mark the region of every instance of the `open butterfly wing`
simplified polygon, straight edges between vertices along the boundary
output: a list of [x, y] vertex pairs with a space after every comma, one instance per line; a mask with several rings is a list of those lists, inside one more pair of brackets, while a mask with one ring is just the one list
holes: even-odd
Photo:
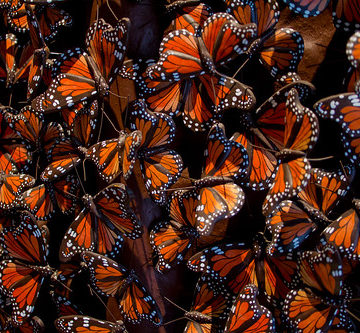
[[150, 233], [150, 243], [152, 247], [157, 254], [159, 258], [156, 268], [159, 272], [165, 272], [170, 269], [183, 260], [190, 247], [194, 244], [198, 235], [196, 228], [195, 211], [197, 202], [196, 193], [187, 191], [177, 191], [172, 195], [169, 207], [170, 221], [157, 223]]
[[225, 290], [229, 290], [236, 294], [238, 294], [247, 284], [252, 283], [257, 284], [257, 280], [255, 270], [255, 255], [253, 251], [247, 248], [241, 243], [237, 243], [233, 244], [226, 244], [217, 246], [201, 251], [190, 258], [187, 265], [192, 270], [196, 272], [200, 272], [207, 277], [210, 285], [220, 289], [225, 287]]
[[[125, 186], [119, 183], [116, 183], [108, 186], [94, 197], [94, 202], [98, 213], [105, 217], [106, 221], [102, 222], [103, 226], [107, 230], [106, 234], [111, 233], [120, 234], [132, 239], [135, 239], [140, 237], [142, 233], [142, 229], [129, 205], [129, 198]], [[106, 238], [103, 240], [99, 232], [98, 237], [98, 243], [106, 242]], [[99, 224], [98, 228], [100, 228]]]
[[257, 299], [258, 291], [257, 287], [253, 284], [249, 284], [239, 293], [232, 307], [224, 332], [227, 333], [240, 333], [260, 332], [264, 333], [275, 332], [275, 323], [271, 312], [266, 308], [260, 305]]
[[302, 36], [296, 31], [290, 28], [282, 28], [274, 31], [262, 44], [260, 51], [260, 61], [265, 67], [269, 69], [271, 75], [274, 76], [282, 72], [297, 71], [297, 67], [302, 58], [304, 51], [304, 42]]

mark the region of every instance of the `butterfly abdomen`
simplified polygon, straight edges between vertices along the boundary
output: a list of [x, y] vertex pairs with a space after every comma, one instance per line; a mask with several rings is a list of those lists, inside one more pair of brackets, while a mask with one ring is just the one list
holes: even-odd
[[282, 160], [282, 163], [287, 163], [285, 162], [290, 161], [297, 158], [304, 157], [306, 156], [306, 153], [302, 151], [284, 148], [279, 152], [275, 153], [275, 157], [278, 159]]
[[192, 321], [194, 321], [200, 324], [211, 324], [213, 320], [211, 316], [207, 315], [197, 311], [188, 311], [190, 312], [185, 312], [184, 317]]

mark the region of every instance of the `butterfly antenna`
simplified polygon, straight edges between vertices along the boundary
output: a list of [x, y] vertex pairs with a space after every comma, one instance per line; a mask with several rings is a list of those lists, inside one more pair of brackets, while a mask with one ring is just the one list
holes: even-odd
[[77, 169], [77, 167], [74, 162], [74, 160], [70, 153], [68, 153], [73, 162], [74, 168], [79, 181], [84, 194], [86, 194], [86, 192], [80, 177], [79, 173]]
[[98, 294], [91, 286], [91, 285], [88, 284], [88, 289], [89, 287], [90, 293], [91, 295], [95, 295], [101, 303], [105, 308], [107, 312], [108, 313], [110, 314], [114, 321], [115, 323], [117, 320], [113, 314], [105, 303]]
[[85, 183], [87, 181], [86, 176], [86, 172], [85, 163], [86, 159], [84, 159], [82, 163], [83, 167], [83, 176]]
[[334, 158], [334, 156], [326, 156], [328, 157], [316, 158], [308, 158], [307, 157], [308, 161], [313, 162], [322, 161], [329, 160]]
[[115, 131], [120, 134], [120, 131], [118, 130], [113, 122], [108, 115], [104, 109], [103, 111], [104, 115], [107, 119]]
[[12, 99], [12, 92], [11, 90], [9, 97], [9, 101], [8, 106], [11, 107]]
[[124, 127], [125, 129], [126, 127], [126, 125], [128, 117], [129, 103], [129, 95], [127, 98], [127, 103], [125, 111]]
[[102, 130], [103, 125], [104, 113], [104, 100], [102, 103], [101, 111], [102, 110], [100, 118], [99, 130], [97, 140], [98, 143], [100, 140], [100, 138]]
[[252, 146], [253, 147], [263, 150], [269, 151], [273, 153], [277, 153], [279, 151], [276, 151], [276, 150], [264, 147], [253, 144], [249, 141], [248, 140], [248, 144]]
[[353, 313], [348, 309], [346, 309], [346, 312], [359, 322], [360, 322], [360, 318]]
[[249, 61], [250, 57], [248, 58], [247, 58], [244, 62], [238, 69], [234, 74], [232, 77], [233, 78], [235, 78], [238, 74], [243, 68], [247, 63]]
[[180, 317], [180, 318], [175, 319], [165, 323], [160, 326], [166, 326], [173, 323], [187, 318], [183, 317]]
[[187, 312], [186, 310], [181, 307], [171, 300], [165, 296], [164, 295], [164, 299], [165, 299], [174, 306], [179, 309], [185, 312]]
[[119, 21], [118, 17], [116, 16], [109, 3], [109, 0], [106, 0], [107, 6], [110, 11], [116, 20], [117, 21]]

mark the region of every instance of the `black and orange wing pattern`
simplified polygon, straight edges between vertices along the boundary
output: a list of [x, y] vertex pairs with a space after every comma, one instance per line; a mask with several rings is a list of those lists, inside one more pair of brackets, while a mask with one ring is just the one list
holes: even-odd
[[161, 314], [155, 301], [138, 279], [133, 271], [127, 269], [121, 265], [110, 259], [92, 252], [87, 251], [82, 254], [82, 258], [86, 264], [90, 272], [92, 285], [100, 294], [107, 296], [115, 296], [119, 303], [119, 308], [126, 321], [136, 324], [144, 320], [146, 320], [157, 326], [161, 324], [162, 320]]
[[254, 284], [249, 284], [244, 287], [237, 297], [232, 307], [224, 332], [227, 333], [233, 333], [268, 332], [275, 332], [275, 324], [274, 319], [270, 311], [259, 303], [257, 299], [258, 293], [258, 289]]

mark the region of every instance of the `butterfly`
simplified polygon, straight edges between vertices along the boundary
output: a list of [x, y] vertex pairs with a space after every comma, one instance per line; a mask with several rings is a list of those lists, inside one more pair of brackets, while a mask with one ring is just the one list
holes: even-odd
[[39, 153], [43, 152], [45, 153], [49, 151], [54, 142], [60, 138], [64, 137], [63, 130], [59, 124], [54, 122], [46, 124], [43, 114], [31, 108], [31, 106], [25, 106], [16, 114], [5, 109], [3, 112], [5, 119], [11, 128], [31, 147], [33, 151], [37, 151]]
[[320, 230], [331, 222], [327, 217], [331, 212], [335, 206], [346, 194], [350, 187], [350, 179], [345, 176], [341, 171], [335, 172], [328, 172], [318, 169], [312, 169], [310, 179], [306, 187], [299, 193], [296, 201], [284, 200], [270, 215], [266, 220], [266, 225], [273, 235], [274, 240], [270, 245], [272, 253], [287, 253], [298, 249], [308, 237], [312, 236], [316, 230]]
[[360, 129], [359, 122], [360, 108], [359, 101], [360, 99], [357, 93], [342, 93], [344, 94], [335, 95], [324, 98], [315, 103], [314, 108], [316, 113], [322, 118], [336, 121], [341, 126], [341, 138], [344, 149], [344, 154], [352, 163], [356, 163], [360, 150], [359, 151], [360, 143]]
[[[286, 297], [283, 310], [292, 329], [301, 330], [304, 332], [323, 331], [328, 331], [332, 325], [342, 317], [342, 321], [346, 321], [345, 309], [347, 305], [347, 300], [350, 296], [350, 290], [343, 285], [343, 273], [342, 262], [339, 253], [330, 246], [326, 246], [321, 252], [311, 251], [307, 251], [301, 254], [299, 261], [299, 270], [301, 278], [305, 288], [297, 290], [291, 290]], [[318, 320], [321, 316], [322, 320]]]
[[285, 255], [279, 256], [272, 256], [267, 249], [266, 242], [262, 234], [257, 234], [251, 248], [242, 243], [235, 243], [221, 244], [204, 250], [196, 254], [189, 259], [187, 265], [192, 271], [201, 272], [206, 278], [209, 284], [213, 288], [222, 290], [237, 295], [247, 284], [251, 283], [257, 285], [270, 303], [281, 303], [286, 295], [297, 282], [296, 272], [297, 268], [297, 264], [292, 258]]
[[96, 319], [91, 317], [79, 315], [66, 315], [68, 316], [63, 316], [55, 320], [54, 324], [58, 332], [63, 333], [79, 332], [88, 333], [94, 332], [109, 333], [116, 333], [127, 332], [123, 322], [119, 320], [115, 322], [111, 322], [103, 320]]
[[193, 191], [186, 191], [178, 190], [172, 194], [168, 208], [170, 220], [157, 223], [150, 233], [150, 243], [159, 258], [156, 268], [159, 272], [163, 273], [170, 269], [182, 261], [190, 252], [203, 244], [207, 244], [215, 242], [222, 239], [222, 235], [214, 230], [211, 234], [210, 239], [206, 239], [200, 236], [196, 226], [195, 212], [197, 204], [197, 194]]
[[232, 78], [223, 75], [218, 72], [217, 67], [233, 59], [246, 50], [255, 33], [255, 28], [253, 24], [241, 26], [229, 15], [222, 13], [217, 13], [208, 18], [198, 34], [194, 34], [186, 30], [177, 30], [168, 34], [163, 40], [160, 47], [160, 58], [157, 63], [148, 67], [146, 71], [142, 91], [153, 111], [169, 110], [173, 113], [183, 112], [183, 118], [185, 125], [195, 131], [203, 131], [211, 125], [213, 119], [219, 119], [227, 108], [235, 108], [246, 110], [251, 109], [255, 103], [255, 97], [249, 87]]
[[197, 204], [195, 212], [195, 217], [198, 231], [200, 235], [205, 236], [210, 235], [216, 222], [222, 219], [229, 218], [237, 214], [243, 206], [245, 200], [245, 196], [241, 187], [237, 185], [234, 181], [246, 178], [248, 172], [249, 162], [247, 153], [244, 147], [231, 138], [226, 138], [224, 125], [219, 122], [213, 125], [208, 134], [207, 147], [205, 151], [205, 164], [200, 179], [194, 181], [194, 189], [197, 195]]
[[67, 262], [76, 255], [80, 255], [84, 250], [95, 250], [101, 254], [107, 254], [114, 255], [118, 253], [123, 243], [123, 236], [133, 239], [140, 237], [142, 233], [142, 229], [129, 206], [129, 200], [125, 185], [118, 183], [110, 185], [94, 196], [86, 194], [82, 197], [84, 207], [77, 216], [66, 232], [60, 247], [59, 257], [62, 262]]
[[177, 30], [184, 29], [192, 33], [192, 34], [196, 34], [198, 28], [204, 25], [205, 21], [213, 14], [212, 9], [204, 3], [200, 3], [192, 6], [187, 5], [176, 11], [176, 18], [172, 22], [170, 26], [170, 30]]
[[7, 252], [11, 259], [3, 260], [0, 264], [0, 291], [10, 298], [13, 309], [11, 316], [12, 322], [15, 326], [21, 325], [32, 313], [42, 284], [45, 277], [49, 277], [53, 274], [53, 270], [47, 265], [47, 256], [48, 250], [45, 238], [31, 216], [24, 214], [18, 226], [2, 231], [1, 236], [1, 240], [5, 251]]
[[18, 44], [18, 40], [14, 34], [8, 33], [8, 34], [0, 36], [0, 58], [1, 62], [0, 71], [0, 79], [6, 82], [6, 87], [11, 88], [15, 84], [21, 80], [26, 80], [28, 77], [33, 51], [32, 47], [25, 47], [21, 54], [20, 60], [18, 58], [20, 53], [20, 49], [17, 44]]
[[254, 112], [241, 114], [241, 126], [242, 130], [233, 135], [233, 140], [243, 145], [246, 149], [250, 159], [249, 166], [249, 179], [246, 185], [255, 190], [262, 190], [268, 188], [273, 178], [277, 163], [274, 151], [278, 150], [283, 143], [285, 130], [285, 114], [287, 97], [289, 92], [293, 87], [306, 86], [309, 84], [305, 81], [295, 81], [280, 89], [269, 98]]
[[47, 91], [32, 101], [32, 106], [35, 108], [45, 112], [52, 112], [62, 109], [71, 107], [83, 101], [94, 99], [98, 97], [103, 98], [109, 94], [109, 86], [116, 76], [122, 65], [125, 53], [128, 35], [129, 24], [129, 20], [125, 18], [120, 20], [114, 28], [102, 19], [95, 22], [88, 29], [85, 42], [88, 53], [85, 52], [78, 48], [73, 49], [66, 52], [56, 61], [53, 67], [54, 78]]
[[309, 109], [301, 105], [296, 89], [291, 89], [287, 98], [285, 113], [285, 130], [282, 145], [279, 152], [275, 153], [275, 157], [279, 160], [276, 171], [268, 193], [263, 204], [262, 209], [265, 217], [283, 200], [297, 195], [306, 185], [310, 178], [310, 165], [305, 155], [312, 149], [318, 138], [319, 132], [319, 125], [316, 115]]
[[52, 218], [58, 209], [65, 214], [72, 214], [75, 210], [77, 203], [75, 199], [78, 197], [79, 183], [76, 177], [70, 174], [68, 174], [65, 178], [52, 182], [48, 182], [44, 184], [41, 184], [22, 193], [21, 196], [19, 205], [24, 208], [35, 216], [37, 220], [43, 221], [47, 221]]
[[258, 54], [261, 63], [269, 70], [271, 75], [275, 76], [280, 72], [296, 71], [298, 65], [303, 56], [304, 48], [304, 42], [302, 36], [296, 31], [290, 28], [284, 28], [276, 29], [274, 28], [279, 19], [280, 11], [276, 0], [244, 0], [240, 1], [236, 0], [224, 0], [228, 8], [228, 12], [232, 14], [240, 24], [246, 24], [255, 23], [257, 26], [257, 38], [249, 48], [248, 53], [251, 56]]
[[0, 162], [0, 209], [10, 209], [15, 207], [18, 205], [19, 197], [23, 190], [34, 185], [35, 180], [32, 176], [25, 174], [19, 173], [10, 155], [9, 154], [5, 154], [0, 157], [1, 161]]
[[261, 305], [259, 303], [257, 299], [258, 293], [258, 289], [256, 285], [252, 284], [247, 284], [238, 295], [232, 307], [224, 332], [225, 333], [266, 332], [275, 332], [275, 322], [272, 314], [268, 309]]
[[184, 316], [188, 321], [184, 331], [184, 333], [193, 333], [197, 332], [202, 333], [219, 332], [223, 332], [223, 327], [231, 306], [233, 299], [229, 294], [219, 292], [218, 290], [213, 290], [208, 284], [202, 276], [196, 285], [194, 299], [190, 311], [185, 312]]
[[360, 259], [359, 227], [359, 221], [360, 201], [357, 199], [353, 199], [353, 208], [349, 209], [330, 224], [323, 230], [321, 240], [323, 244], [329, 244], [337, 248], [340, 253], [345, 257], [351, 260], [355, 260], [356, 261]]
[[136, 152], [142, 141], [142, 134], [140, 130], [136, 130], [128, 134], [126, 131], [119, 131], [119, 137], [103, 141], [97, 142], [89, 148], [86, 154], [86, 159], [89, 159], [94, 162], [102, 179], [107, 182], [111, 182], [123, 172], [125, 178], [129, 177], [133, 169], [136, 157]]
[[[6, 20], [8, 25], [17, 32], [22, 33], [28, 32], [34, 28], [30, 26], [35, 22], [32, 16], [28, 16], [27, 13], [29, 9], [33, 11], [45, 41], [48, 42], [54, 39], [59, 32], [60, 27], [69, 27], [72, 23], [72, 19], [70, 15], [63, 10], [58, 8], [53, 4], [49, 4], [46, 6], [35, 5], [25, 1], [16, 0], [6, 13]], [[28, 10], [25, 8], [28, 7]]]
[[11, 129], [7, 121], [6, 121], [3, 113], [12, 108], [3, 107], [0, 112], [0, 138], [1, 142], [0, 151], [0, 159], [3, 154], [8, 154], [12, 157], [12, 161], [14, 162], [19, 171], [27, 171], [32, 161], [32, 154], [29, 150], [30, 147], [26, 144], [16, 132]]
[[63, 135], [58, 137], [49, 149], [47, 153], [50, 164], [48, 164], [41, 174], [41, 179], [45, 182], [58, 179], [73, 170], [82, 160], [86, 155], [96, 130], [97, 120], [97, 102], [93, 102], [89, 107], [87, 106], [78, 110], [72, 121], [72, 123], [68, 130], [69, 135], [67, 138]]
[[136, 159], [139, 159], [145, 186], [148, 191], [155, 202], [163, 205], [166, 201], [166, 196], [165, 191], [178, 180], [183, 168], [183, 163], [180, 155], [173, 150], [169, 149], [169, 146], [173, 141], [175, 134], [175, 125], [172, 119], [167, 115], [158, 113], [154, 113], [148, 110], [143, 100], [136, 100], [131, 104], [130, 127], [132, 131], [141, 131], [141, 143], [135, 150], [133, 157], [132, 154], [132, 149], [125, 147], [125, 151], [126, 155], [123, 164], [123, 168], [124, 178], [127, 179], [131, 174], [129, 171]]
[[162, 321], [161, 314], [155, 301], [145, 288], [132, 270], [129, 270], [112, 260], [96, 253], [85, 251], [81, 256], [86, 265], [89, 270], [91, 278], [91, 286], [101, 295], [115, 297], [118, 301], [120, 311], [126, 321], [137, 324], [144, 320], [148, 321], [157, 326], [161, 325]]

